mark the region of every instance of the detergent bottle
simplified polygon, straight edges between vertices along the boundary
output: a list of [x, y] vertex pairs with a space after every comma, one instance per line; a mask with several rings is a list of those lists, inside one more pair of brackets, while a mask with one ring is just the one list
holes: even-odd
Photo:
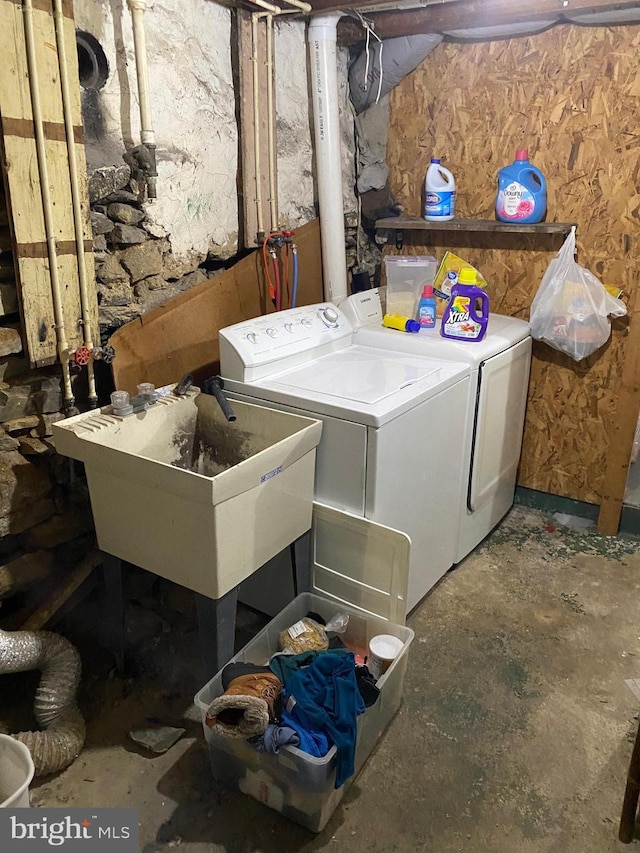
[[424, 211], [424, 220], [436, 222], [450, 220], [454, 218], [456, 194], [454, 176], [449, 170], [440, 165], [440, 159], [432, 157], [425, 178]]
[[413, 333], [420, 331], [420, 324], [414, 319], [404, 316], [391, 313], [386, 313], [383, 318], [383, 326], [401, 331]]
[[[443, 337], [473, 341], [480, 341], [485, 336], [489, 315], [489, 299], [485, 291], [477, 285], [477, 278], [475, 268], [465, 267], [460, 270], [457, 283], [452, 287], [450, 300], [443, 314], [440, 332]], [[480, 314], [476, 310], [478, 301], [480, 301]]]
[[422, 295], [419, 302], [418, 307], [417, 319], [421, 328], [435, 328], [436, 322], [436, 303], [433, 286], [431, 285], [424, 285]]
[[546, 213], [546, 181], [541, 171], [529, 162], [527, 149], [518, 149], [513, 164], [498, 170], [498, 192], [496, 200], [496, 216], [498, 220], [505, 222], [515, 222], [521, 224], [539, 223], [543, 220]]

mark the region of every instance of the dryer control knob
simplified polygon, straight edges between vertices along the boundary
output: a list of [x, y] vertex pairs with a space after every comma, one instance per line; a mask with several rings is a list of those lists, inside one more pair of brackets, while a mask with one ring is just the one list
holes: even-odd
[[293, 323], [285, 323], [284, 326], [285, 331], [291, 334], [294, 330]]
[[251, 343], [256, 345], [258, 338], [256, 334], [257, 333], [251, 332], [246, 335], [246, 339]]
[[278, 330], [274, 328], [270, 328], [266, 329], [266, 334], [272, 338], [275, 338], [278, 334]]
[[334, 308], [330, 307], [326, 307], [320, 311], [321, 316], [324, 322], [328, 325], [336, 325], [338, 320], [339, 315]]
[[311, 321], [308, 318], [304, 317], [300, 320], [301, 325], [308, 328], [312, 325]]

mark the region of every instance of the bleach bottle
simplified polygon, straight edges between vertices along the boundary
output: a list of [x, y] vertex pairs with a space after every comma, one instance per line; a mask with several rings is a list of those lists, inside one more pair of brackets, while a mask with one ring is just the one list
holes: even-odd
[[424, 219], [431, 222], [447, 221], [454, 218], [456, 194], [454, 177], [449, 170], [440, 165], [440, 160], [432, 157], [425, 178], [424, 211]]
[[496, 216], [499, 221], [525, 224], [538, 223], [542, 221], [546, 213], [546, 181], [541, 171], [529, 162], [527, 149], [516, 150], [515, 160], [512, 164], [501, 169], [498, 173], [498, 192], [496, 202]]
[[[465, 267], [460, 270], [457, 283], [452, 287], [450, 300], [443, 314], [440, 331], [443, 337], [459, 340], [479, 341], [483, 339], [486, 332], [489, 316], [489, 299], [485, 291], [477, 285], [476, 269]], [[478, 300], [480, 304], [480, 314], [476, 311]]]

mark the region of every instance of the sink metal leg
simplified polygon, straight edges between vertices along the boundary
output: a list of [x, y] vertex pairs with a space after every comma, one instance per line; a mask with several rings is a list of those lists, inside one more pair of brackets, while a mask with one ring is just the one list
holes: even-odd
[[201, 655], [205, 678], [209, 679], [214, 675], [233, 657], [235, 644], [235, 632], [238, 590], [237, 586], [219, 599], [215, 600], [198, 593], [194, 593], [198, 626]]
[[312, 588], [311, 530], [309, 530], [291, 544], [291, 554], [293, 566], [294, 580], [294, 588], [296, 596], [304, 592], [310, 592]]
[[105, 588], [106, 602], [106, 616], [107, 642], [116, 660], [116, 668], [119, 675], [124, 675], [124, 614], [122, 584], [122, 567], [121, 560], [113, 555], [102, 552], [102, 565]]

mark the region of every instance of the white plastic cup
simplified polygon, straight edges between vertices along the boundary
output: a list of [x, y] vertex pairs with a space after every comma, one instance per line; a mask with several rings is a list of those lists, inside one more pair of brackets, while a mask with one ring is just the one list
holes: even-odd
[[16, 808], [29, 807], [29, 786], [34, 776], [34, 764], [29, 750], [26, 745], [7, 735], [0, 733], [0, 808]]
[[382, 634], [373, 637], [369, 643], [369, 655], [367, 665], [373, 677], [377, 680], [387, 671], [395, 659], [401, 653], [403, 646], [403, 642], [396, 637], [391, 635]]

